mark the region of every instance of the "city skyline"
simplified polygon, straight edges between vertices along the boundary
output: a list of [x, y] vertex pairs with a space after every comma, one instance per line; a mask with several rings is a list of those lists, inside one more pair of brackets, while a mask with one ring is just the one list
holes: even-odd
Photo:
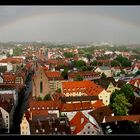
[[41, 41], [72, 42], [87, 42], [102, 41], [106, 41], [121, 44], [119, 43], [128, 44], [140, 43], [139, 39], [140, 33], [140, 17], [138, 14], [140, 11], [140, 6], [1, 6], [0, 9], [0, 41], [37, 41], [37, 40]]

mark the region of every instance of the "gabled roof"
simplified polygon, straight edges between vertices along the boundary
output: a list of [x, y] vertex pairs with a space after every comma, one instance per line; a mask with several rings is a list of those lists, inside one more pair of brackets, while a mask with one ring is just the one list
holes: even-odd
[[45, 71], [45, 73], [49, 80], [63, 80], [63, 77], [61, 76], [61, 72], [55, 71]]
[[111, 70], [110, 67], [106, 66], [99, 66], [96, 68], [100, 68], [102, 70]]
[[77, 111], [84, 110], [88, 110], [93, 109], [92, 104], [89, 102], [84, 102], [80, 103], [71, 103], [67, 104], [69, 103], [64, 104], [63, 103], [60, 111], [65, 112]]
[[5, 101], [1, 100], [0, 101], [0, 107], [1, 107], [9, 113], [10, 113], [13, 106], [12, 104], [7, 102], [8, 101], [3, 100]]
[[105, 118], [105, 122], [109, 122], [120, 121], [126, 121], [124, 120], [131, 121], [135, 121], [139, 123], [140, 123], [140, 115], [128, 115], [126, 116], [106, 116]]
[[60, 99], [61, 101], [66, 103], [67, 102], [82, 101], [80, 102], [85, 101], [89, 101], [87, 102], [97, 100], [100, 98], [97, 96], [80, 96], [70, 97], [62, 96], [64, 97], [60, 97]]
[[72, 133], [72, 134], [76, 134], [83, 130], [85, 125], [89, 122], [89, 121], [82, 112], [77, 112], [76, 114], [70, 122], [71, 127], [72, 126], [75, 126], [75, 128], [73, 132]]
[[77, 71], [75, 72], [70, 72], [68, 75], [69, 78], [74, 78], [78, 75], [82, 76], [83, 77], [90, 77], [88, 76], [93, 77], [100, 77], [100, 73], [98, 73], [90, 71]]
[[108, 106], [105, 106], [98, 108], [93, 111], [89, 112], [90, 115], [95, 118], [95, 119], [98, 123], [102, 123], [103, 120], [105, 116], [111, 116], [112, 112]]
[[109, 63], [113, 61], [111, 60], [95, 60], [98, 62], [105, 63]]
[[105, 106], [103, 102], [101, 100], [97, 100], [96, 102], [92, 104], [92, 107], [95, 109], [97, 109]]
[[116, 86], [116, 87], [120, 88], [126, 84], [127, 82], [123, 80], [118, 80]]
[[93, 82], [89, 81], [71, 81], [67, 82], [62, 82], [63, 93], [79, 92], [81, 92], [85, 93], [89, 96], [96, 96], [102, 92], [103, 90], [103, 88], [102, 87], [98, 85]]
[[31, 101], [30, 104], [30, 109], [33, 110], [45, 110], [43, 109], [48, 110], [56, 110], [60, 109], [61, 105], [59, 101]]
[[107, 89], [110, 83], [112, 83], [114, 87], [115, 87], [117, 83], [116, 82], [114, 78], [113, 77], [109, 77], [107, 78], [102, 78], [93, 80], [96, 84], [100, 85], [102, 88]]
[[9, 73], [7, 72], [2, 74], [4, 75], [2, 76], [5, 83], [10, 83], [8, 82], [13, 83], [14, 83], [16, 78], [15, 74]]

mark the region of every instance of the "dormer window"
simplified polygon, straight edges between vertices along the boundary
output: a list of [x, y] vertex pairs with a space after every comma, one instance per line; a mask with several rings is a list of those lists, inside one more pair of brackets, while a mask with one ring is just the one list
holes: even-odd
[[38, 129], [36, 129], [36, 133], [38, 133]]

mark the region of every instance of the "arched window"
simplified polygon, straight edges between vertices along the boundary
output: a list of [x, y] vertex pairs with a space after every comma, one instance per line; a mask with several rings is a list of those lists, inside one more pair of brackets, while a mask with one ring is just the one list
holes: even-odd
[[41, 80], [40, 85], [40, 93], [42, 93], [43, 89], [43, 84]]

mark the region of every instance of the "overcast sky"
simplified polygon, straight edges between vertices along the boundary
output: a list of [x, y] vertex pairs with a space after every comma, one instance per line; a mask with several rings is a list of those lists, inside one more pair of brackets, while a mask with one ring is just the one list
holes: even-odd
[[76, 42], [83, 41], [81, 42], [107, 41], [115, 43], [140, 43], [140, 6], [0, 6], [0, 41], [63, 41], [65, 42], [69, 41]]

